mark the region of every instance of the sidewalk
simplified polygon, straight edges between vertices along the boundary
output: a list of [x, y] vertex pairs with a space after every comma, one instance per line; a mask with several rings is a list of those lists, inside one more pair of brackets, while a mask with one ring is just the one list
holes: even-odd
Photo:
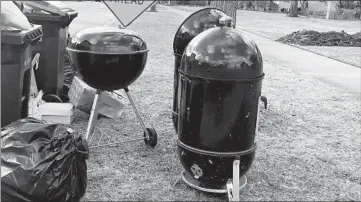
[[[320, 56], [316, 54], [303, 50], [284, 44], [267, 39], [246, 31], [241, 31], [249, 36], [256, 42], [260, 49], [263, 56], [265, 57], [272, 58], [277, 64], [294, 69], [298, 71], [303, 74], [311, 75], [318, 79], [322, 81], [330, 84], [344, 89], [349, 92], [354, 92], [361, 93], [361, 69], [344, 63], [339, 62], [335, 60]], [[267, 67], [265, 67], [265, 71], [267, 71]]]

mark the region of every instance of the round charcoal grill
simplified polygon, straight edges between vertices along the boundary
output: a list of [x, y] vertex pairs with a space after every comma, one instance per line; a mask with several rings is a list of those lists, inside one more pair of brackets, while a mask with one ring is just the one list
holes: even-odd
[[[91, 137], [93, 133], [98, 113], [97, 105], [103, 91], [112, 91], [120, 89], [124, 89], [140, 123], [144, 131], [144, 137], [133, 140], [139, 140], [143, 139], [147, 145], [154, 147], [157, 142], [157, 132], [152, 128], [146, 128], [130, 95], [128, 87], [140, 76], [143, 71], [146, 64], [148, 51], [147, 46], [145, 42], [138, 33], [128, 29], [124, 29], [113, 27], [96, 27], [82, 30], [75, 34], [67, 44], [67, 49], [75, 72], [77, 76], [90, 86], [97, 89], [92, 108], [89, 122], [86, 133], [86, 140], [90, 142]], [[108, 143], [101, 146], [109, 145]]]

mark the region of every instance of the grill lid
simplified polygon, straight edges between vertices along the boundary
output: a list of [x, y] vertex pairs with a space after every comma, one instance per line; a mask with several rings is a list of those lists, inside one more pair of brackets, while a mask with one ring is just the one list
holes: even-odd
[[207, 29], [211, 28], [222, 25], [219, 21], [221, 18], [227, 16], [224, 12], [218, 9], [214, 8], [206, 8], [196, 12], [191, 15], [181, 24], [176, 33], [173, 43], [173, 50], [175, 54], [182, 55], [186, 47], [191, 40], [196, 36]]
[[215, 27], [205, 31], [196, 36], [187, 46], [182, 57], [180, 71], [189, 75], [202, 77], [205, 78], [230, 79], [249, 79], [258, 78], [263, 76], [263, 62], [261, 53], [254, 41], [240, 31], [236, 29], [228, 27]]
[[72, 36], [67, 45], [67, 50], [69, 51], [84, 52], [96, 54], [133, 54], [140, 53], [148, 51], [147, 46], [145, 42], [137, 32], [127, 29], [115, 27], [96, 27], [82, 30], [78, 32]]

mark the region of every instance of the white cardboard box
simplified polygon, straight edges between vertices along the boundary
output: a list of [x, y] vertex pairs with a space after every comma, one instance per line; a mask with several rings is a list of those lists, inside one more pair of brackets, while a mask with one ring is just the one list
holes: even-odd
[[74, 107], [72, 103], [49, 103], [45, 102], [41, 107], [42, 120], [43, 120], [55, 123], [67, 124], [71, 124], [74, 119]]
[[49, 115], [43, 115], [42, 117], [42, 121], [43, 120], [53, 123], [57, 123], [70, 125], [73, 121], [74, 120], [74, 116], [73, 115], [69, 116], [65, 116]]
[[[95, 89], [89, 86], [83, 81], [76, 76], [74, 76], [71, 87], [68, 94], [70, 100], [76, 108], [81, 110], [89, 114], [91, 110], [95, 95], [96, 91]], [[98, 105], [99, 113], [107, 117], [112, 118], [120, 117], [125, 107], [118, 97], [118, 96], [108, 92], [103, 92], [100, 101]]]

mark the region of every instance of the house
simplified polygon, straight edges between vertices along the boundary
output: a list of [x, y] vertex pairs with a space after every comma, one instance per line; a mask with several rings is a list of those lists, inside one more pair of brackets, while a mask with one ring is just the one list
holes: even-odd
[[[311, 0], [307, 1], [307, 10], [313, 13], [319, 13], [325, 15], [326, 15], [328, 5], [328, 1], [324, 0]], [[290, 7], [291, 1], [275, 1], [273, 2], [279, 5], [279, 11], [282, 12], [288, 12], [288, 11]], [[331, 11], [335, 11], [337, 7], [337, 1], [330, 1], [331, 3]], [[302, 5], [302, 1], [299, 1], [298, 5], [298, 9], [301, 9]]]
[[[291, 4], [291, 1], [273, 1], [274, 3], [278, 5], [278, 11], [281, 12], [288, 12]], [[301, 7], [301, 1], [299, 1], [298, 6], [299, 10]]]
[[[320, 13], [326, 15], [327, 11], [328, 3], [328, 1], [309, 1], [308, 4], [308, 11], [316, 13]], [[337, 1], [330, 1], [331, 5], [330, 11], [333, 12], [337, 9]]]

